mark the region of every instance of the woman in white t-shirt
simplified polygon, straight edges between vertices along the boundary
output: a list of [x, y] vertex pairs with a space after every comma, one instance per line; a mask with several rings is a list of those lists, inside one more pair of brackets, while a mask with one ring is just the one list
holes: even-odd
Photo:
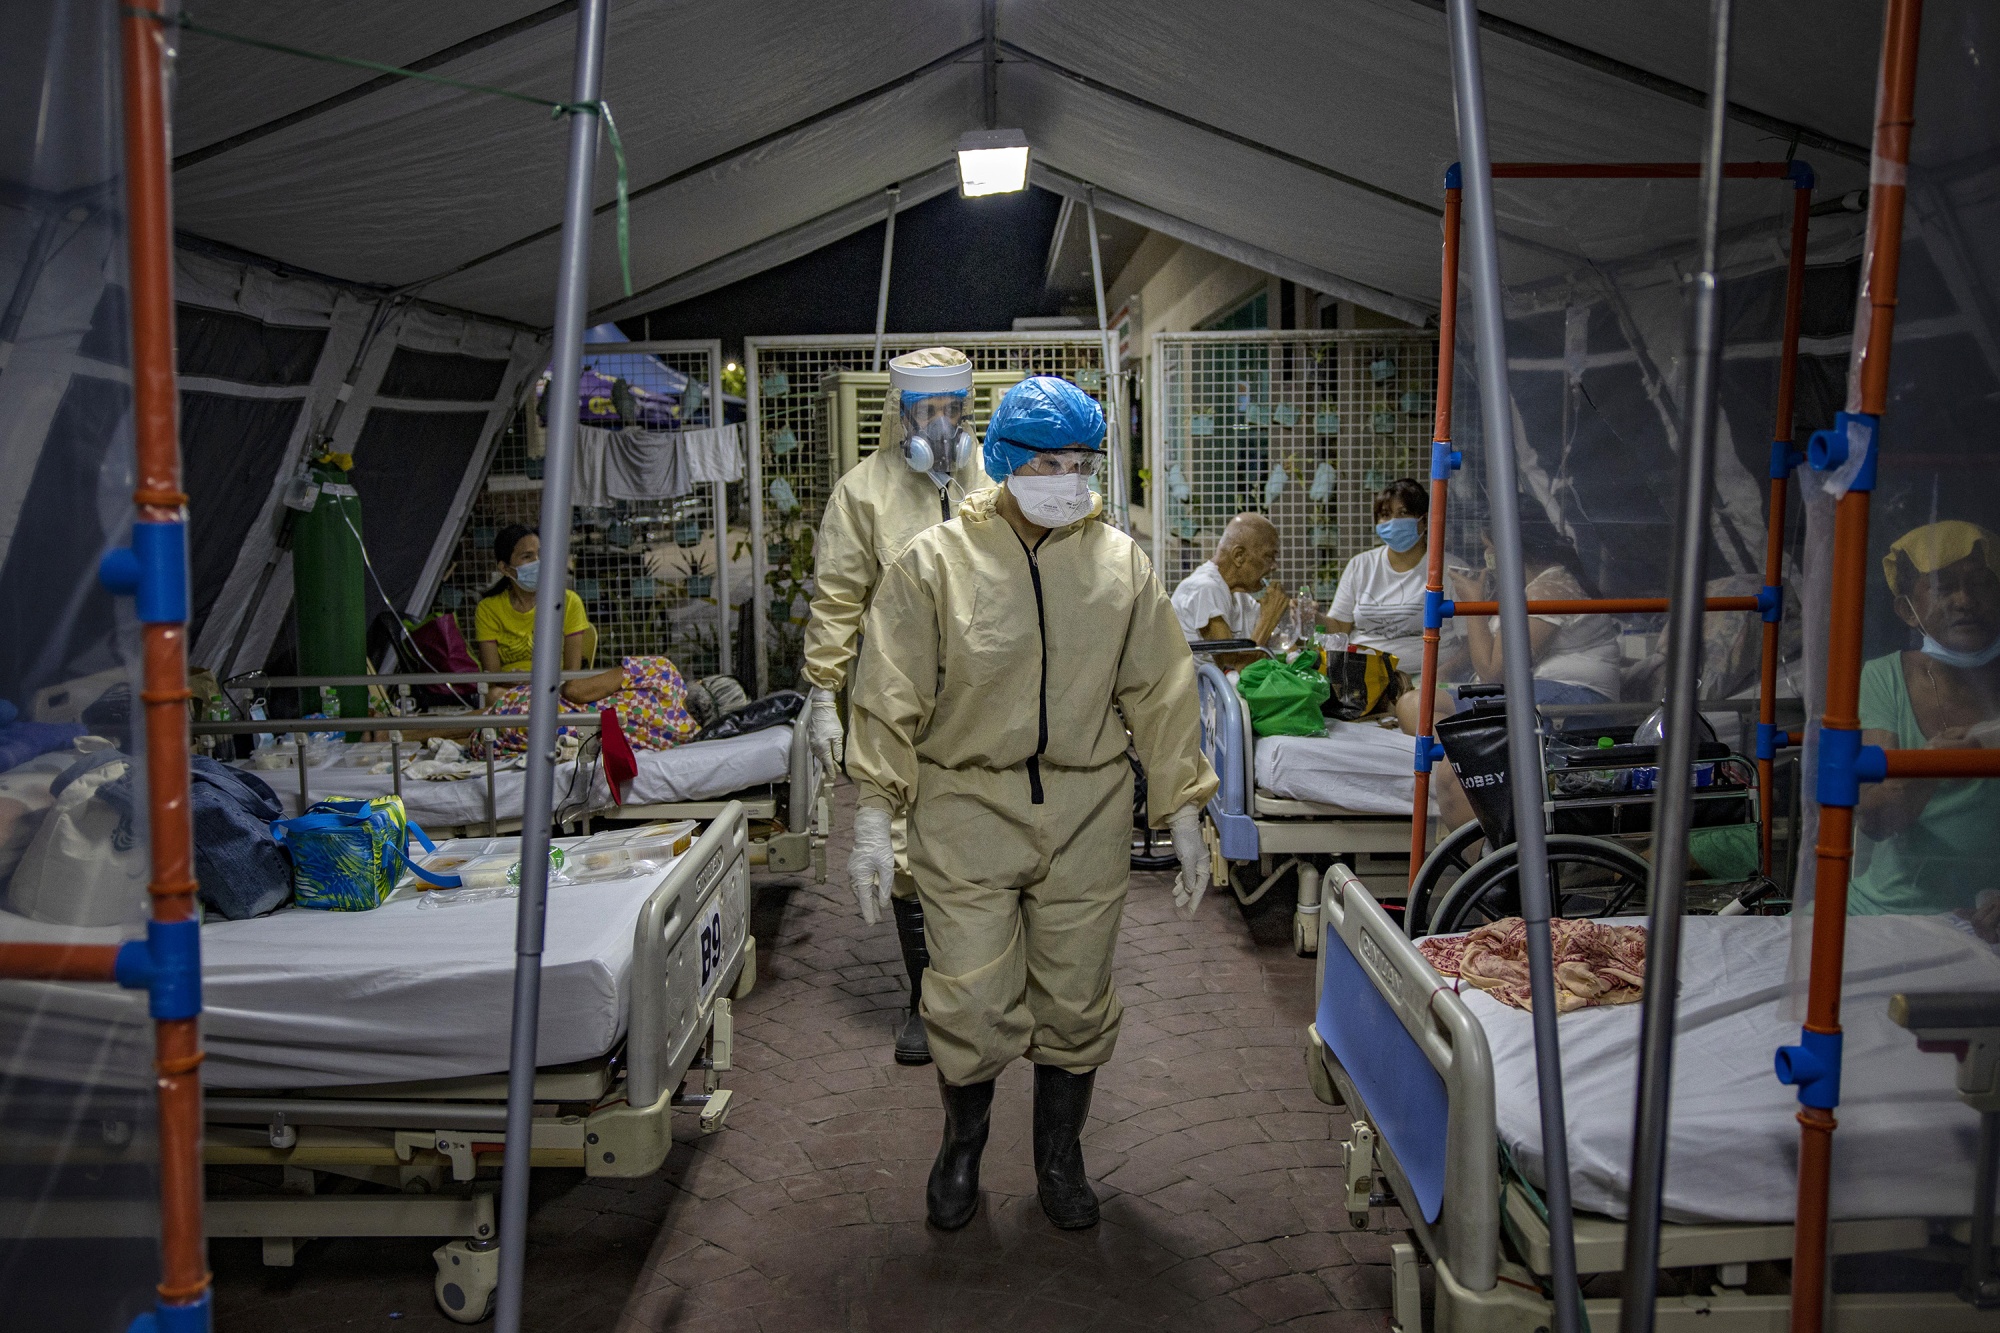
[[1374, 501], [1375, 532], [1383, 545], [1362, 552], [1348, 561], [1322, 624], [1333, 633], [1348, 635], [1347, 643], [1396, 655], [1400, 672], [1412, 676], [1421, 666], [1424, 597], [1426, 580], [1428, 493], [1417, 481], [1403, 477], [1387, 484]]
[[[1610, 617], [1599, 614], [1533, 615], [1528, 622], [1536, 704], [1575, 705], [1615, 702], [1620, 696], [1620, 656], [1616, 626]], [[1522, 555], [1528, 601], [1576, 601], [1588, 596], [1567, 563], [1570, 547], [1551, 526], [1531, 521], [1522, 525]], [[1482, 682], [1499, 683], [1505, 676], [1497, 617], [1459, 617], [1474, 670]], [[1484, 537], [1488, 569], [1475, 573], [1452, 570], [1452, 595], [1457, 602], [1493, 600], [1491, 537]]]

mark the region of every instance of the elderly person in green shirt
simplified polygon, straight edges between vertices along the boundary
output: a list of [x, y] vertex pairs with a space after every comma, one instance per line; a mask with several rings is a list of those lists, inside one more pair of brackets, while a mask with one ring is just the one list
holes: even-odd
[[[2000, 745], [2000, 537], [1974, 523], [1952, 520], [1917, 527], [1894, 542], [1882, 561], [1895, 615], [1921, 638], [1921, 647], [1893, 652], [1866, 662], [1861, 673], [1859, 710], [1864, 743], [1889, 748], [1964, 749]], [[2000, 888], [2000, 780], [1896, 780], [1863, 786], [1860, 797], [1855, 866], [1850, 882], [1849, 907], [1853, 915], [1960, 913], [1991, 939], [2000, 927], [2000, 906], [1977, 904], [1981, 889]]]

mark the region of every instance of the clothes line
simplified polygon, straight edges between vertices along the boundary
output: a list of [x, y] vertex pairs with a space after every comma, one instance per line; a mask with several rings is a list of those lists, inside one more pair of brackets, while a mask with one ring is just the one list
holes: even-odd
[[688, 431], [663, 431], [631, 427], [615, 430], [579, 425], [573, 503], [585, 507], [609, 507], [613, 502], [669, 500], [691, 493], [697, 484], [734, 482], [743, 476], [743, 431], [740, 423]]

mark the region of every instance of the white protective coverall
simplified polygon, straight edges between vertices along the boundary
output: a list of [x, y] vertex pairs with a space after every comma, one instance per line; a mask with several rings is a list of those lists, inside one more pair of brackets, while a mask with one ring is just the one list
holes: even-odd
[[1080, 1074], [1103, 1064], [1112, 1053], [1122, 1010], [1111, 984], [1113, 954], [1129, 876], [1133, 776], [1125, 754], [1127, 726], [1148, 776], [1150, 820], [1161, 827], [1176, 810], [1208, 800], [1218, 781], [1201, 751], [1194, 663], [1169, 600], [1138, 545], [1096, 516], [1044, 534], [1032, 554], [996, 507], [997, 489], [970, 496], [955, 521], [921, 533], [884, 575], [866, 621], [864, 658], [854, 692], [848, 759], [863, 805], [910, 814], [909, 863], [924, 910], [931, 951], [920, 1007], [940, 1074], [954, 1086], [989, 1080], [1019, 1055]]
[[[978, 449], [950, 475], [952, 484], [944, 497], [930, 474], [913, 471], [895, 447], [879, 448], [840, 478], [826, 504], [815, 548], [815, 588], [804, 638], [804, 673], [810, 684], [837, 693], [850, 678], [865, 614], [883, 570], [892, 564], [917, 534], [946, 520], [965, 496], [993, 486], [981, 468]], [[906, 899], [915, 892], [907, 871], [905, 821], [898, 818], [891, 831], [898, 866], [893, 895]]]

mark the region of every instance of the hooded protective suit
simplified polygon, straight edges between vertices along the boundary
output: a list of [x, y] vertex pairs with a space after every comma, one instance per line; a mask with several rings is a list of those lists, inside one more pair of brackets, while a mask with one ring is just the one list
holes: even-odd
[[1200, 750], [1194, 665], [1169, 600], [1137, 544], [1095, 516], [1046, 533], [1031, 551], [996, 508], [999, 491], [983, 491], [961, 505], [959, 519], [919, 534], [883, 576], [866, 621], [865, 648], [852, 699], [848, 762], [864, 807], [910, 813], [908, 863], [924, 907], [931, 947], [920, 1007], [940, 1074], [954, 1086], [986, 1081], [1019, 1055], [1081, 1074], [1110, 1058], [1122, 1010], [1111, 986], [1112, 958], [1129, 875], [1132, 775], [1125, 753], [1127, 727], [1148, 775], [1152, 822], [1212, 796], [1217, 779]]
[[[931, 475], [911, 470], [896, 447], [880, 448], [847, 472], [836, 485], [824, 512], [815, 548], [815, 589], [804, 639], [805, 674], [811, 685], [837, 693], [850, 675], [865, 614], [879, 578], [917, 534], [948, 519], [967, 493], [991, 487], [980, 468], [977, 450], [950, 475], [950, 487], [941, 489]], [[896, 897], [909, 897], [915, 892], [905, 869], [902, 822], [898, 820], [895, 839], [899, 869], [894, 890]]]

